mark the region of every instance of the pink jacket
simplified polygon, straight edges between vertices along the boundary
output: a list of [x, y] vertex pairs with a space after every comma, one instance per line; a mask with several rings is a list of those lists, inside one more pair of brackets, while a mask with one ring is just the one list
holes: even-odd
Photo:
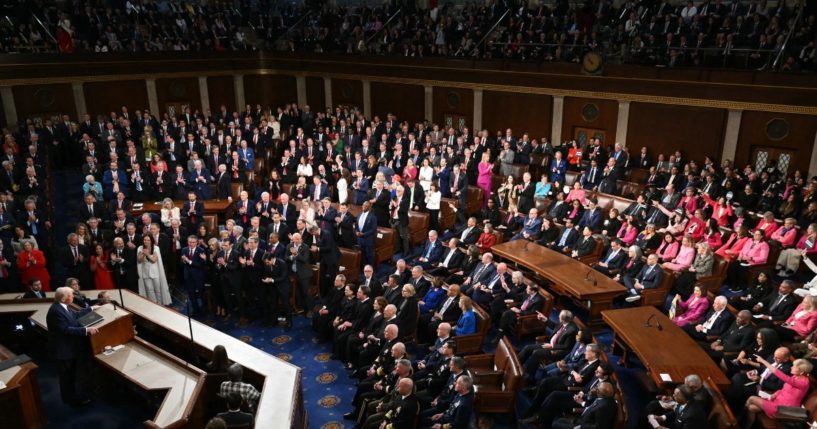
[[[778, 369], [774, 369], [774, 374], [785, 383], [781, 389], [773, 394], [772, 403], [776, 406], [782, 406], [799, 407], [806, 395], [809, 389], [809, 378], [806, 376], [791, 376], [786, 374]], [[773, 408], [776, 412], [776, 407]]]
[[774, 231], [771, 236], [771, 239], [775, 240], [781, 243], [782, 247], [791, 247], [795, 242], [798, 233], [796, 228], [791, 228], [781, 227]]
[[817, 311], [806, 312], [800, 319], [796, 319], [796, 314], [803, 309], [804, 305], [800, 303], [793, 312], [790, 317], [786, 320], [786, 324], [790, 326], [801, 336], [805, 337], [817, 328]]
[[694, 247], [681, 246], [679, 251], [676, 257], [666, 267], [674, 271], [681, 271], [686, 269], [690, 267], [695, 257], [696, 251]]
[[778, 224], [773, 221], [768, 223], [765, 219], [761, 219], [760, 221], [754, 229], [753, 231], [763, 230], [766, 239], [770, 239], [775, 231], [779, 228]]
[[[797, 249], [801, 250], [806, 248], [806, 241], [809, 239], [807, 234], [804, 234], [798, 241], [796, 247]], [[812, 245], [812, 247], [807, 250], [807, 254], [811, 255], [817, 253], [817, 245]], [[817, 242], [817, 239], [813, 240]]]
[[[731, 238], [715, 253], [728, 261], [734, 260], [736, 256], [739, 255], [743, 248], [748, 242], [752, 241], [752, 238], [747, 236], [739, 239], [737, 238], [737, 234], [732, 234]], [[731, 250], [733, 254], [726, 254], [727, 250]]]
[[709, 301], [704, 297], [699, 298], [696, 302], [692, 303], [695, 297], [694, 293], [685, 301], [678, 301], [676, 309], [676, 317], [672, 320], [677, 326], [682, 327], [688, 324], [693, 324], [698, 322], [706, 313], [709, 307]]
[[630, 227], [628, 231], [628, 224], [624, 223], [620, 229], [617, 234], [617, 236], [622, 242], [628, 246], [632, 245], [635, 241], [637, 237], [638, 233], [638, 229], [634, 227]]
[[668, 245], [666, 241], [662, 241], [661, 245], [659, 247], [656, 251], [656, 255], [665, 261], [672, 260], [677, 255], [680, 245], [677, 241], [672, 243]]
[[740, 253], [740, 259], [749, 262], [750, 265], [759, 265], [767, 262], [769, 251], [769, 246], [765, 241], [757, 242], [751, 241], [744, 245]]

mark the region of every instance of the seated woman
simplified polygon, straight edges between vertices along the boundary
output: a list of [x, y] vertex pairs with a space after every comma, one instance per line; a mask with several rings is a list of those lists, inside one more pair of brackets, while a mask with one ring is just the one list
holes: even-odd
[[672, 234], [665, 234], [662, 242], [660, 246], [656, 249], [655, 253], [659, 258], [661, 260], [666, 261], [670, 261], [675, 258], [679, 251], [680, 244]]
[[675, 310], [675, 314], [672, 318], [673, 322], [679, 327], [683, 327], [690, 324], [695, 325], [701, 320], [706, 313], [709, 307], [709, 302], [705, 294], [700, 285], [696, 285], [692, 293], [686, 301], [682, 300], [680, 295], [676, 295], [674, 299]]
[[757, 231], [761, 231], [764, 235], [767, 240], [771, 238], [774, 233], [779, 227], [779, 226], [775, 220], [773, 212], [766, 211], [763, 215], [763, 217], [758, 223], [753, 230], [753, 232]]
[[459, 305], [462, 313], [456, 323], [452, 328], [452, 335], [456, 336], [469, 335], [476, 333], [476, 317], [473, 308], [473, 302], [468, 296], [461, 296], [459, 300]]
[[611, 208], [609, 212], [607, 217], [602, 221], [601, 230], [603, 235], [607, 237], [611, 237], [617, 234], [621, 229], [622, 225], [622, 221], [627, 219], [619, 219], [619, 210], [615, 208]]
[[619, 272], [612, 279], [623, 284], [622, 280], [625, 276], [629, 276], [631, 278], [636, 278], [645, 263], [642, 260], [642, 251], [638, 246], [632, 245], [628, 247], [628, 257], [627, 261]]
[[706, 230], [707, 226], [706, 220], [703, 213], [699, 208], [694, 213], [689, 219], [687, 223], [686, 227], [684, 231], [684, 235], [691, 235], [694, 241], [700, 241], [704, 235]]
[[692, 293], [692, 288], [699, 278], [710, 276], [712, 273], [714, 257], [708, 243], [702, 242], [696, 245], [697, 252], [694, 260], [688, 270], [681, 272], [676, 278], [673, 285], [673, 289], [683, 297], [686, 298]]
[[785, 249], [790, 248], [795, 245], [795, 241], [798, 234], [796, 227], [797, 223], [796, 219], [792, 218], [785, 218], [783, 226], [774, 231], [769, 239], [779, 242], [781, 247]]
[[744, 245], [752, 240], [752, 238], [747, 227], [742, 225], [738, 228], [736, 233], [734, 233], [724, 245], [716, 251], [716, 255], [719, 256], [728, 262], [730, 262], [739, 255]]
[[564, 223], [566, 219], [571, 219], [574, 225], [577, 225], [582, 217], [584, 210], [584, 208], [579, 200], [573, 200], [565, 214], [565, 216], [560, 220]]
[[625, 223], [621, 226], [616, 235], [616, 237], [620, 239], [624, 245], [629, 246], [635, 243], [638, 233], [638, 226], [634, 223], [634, 219], [631, 215], [627, 215]]
[[815, 302], [817, 298], [811, 295], [806, 295], [803, 300], [795, 309], [783, 325], [776, 325], [775, 329], [780, 337], [784, 341], [796, 341], [796, 337], [805, 337], [817, 328], [817, 308], [815, 308]]
[[756, 278], [752, 280], [752, 284], [747, 289], [745, 294], [741, 296], [735, 296], [730, 299], [730, 305], [739, 310], [745, 309], [750, 310], [756, 305], [768, 297], [774, 290], [769, 273], [765, 271], [761, 271]]
[[539, 236], [538, 243], [544, 246], [549, 246], [559, 239], [560, 230], [553, 222], [553, 220], [547, 215], [543, 217], [541, 231]]
[[698, 198], [696, 194], [696, 188], [692, 186], [688, 186], [685, 190], [684, 196], [680, 200], [676, 208], [685, 210], [683, 211], [690, 216], [698, 209]]
[[635, 244], [645, 253], [658, 249], [662, 244], [662, 237], [656, 232], [656, 228], [654, 224], [650, 223], [645, 226], [645, 228], [636, 236]]
[[751, 396], [746, 402], [746, 418], [741, 427], [752, 428], [757, 415], [761, 412], [765, 413], [768, 417], [773, 418], [777, 415], [779, 406], [800, 407], [809, 389], [809, 375], [813, 368], [811, 362], [803, 359], [794, 360], [791, 370], [791, 375], [786, 374], [761, 357], [756, 358], [765, 368], [770, 370], [774, 375], [784, 382], [783, 388], [772, 394], [769, 399], [764, 399], [758, 396]]
[[491, 224], [489, 223], [484, 225], [483, 231], [480, 235], [476, 243], [477, 248], [479, 249], [480, 253], [484, 253], [490, 250], [492, 246], [496, 244], [497, 237]]
[[534, 195], [534, 199], [544, 199], [548, 198], [548, 196], [551, 190], [551, 185], [548, 181], [547, 174], [542, 174], [540, 181], [536, 183]]
[[677, 255], [669, 262], [664, 262], [662, 265], [663, 268], [673, 271], [678, 272], [685, 270], [691, 266], [695, 256], [694, 240], [691, 236], [687, 235], [682, 238], [681, 246]]
[[757, 371], [762, 365], [755, 359], [759, 356], [767, 360], [773, 359], [775, 350], [779, 347], [780, 341], [776, 332], [770, 328], [761, 328], [756, 333], [755, 343], [745, 349], [740, 351], [736, 357], [732, 359], [723, 359], [720, 363], [721, 368], [726, 372], [728, 378], [732, 378], [736, 374], [753, 370]]
[[716, 220], [711, 217], [706, 223], [706, 228], [703, 235], [701, 239], [705, 241], [710, 247], [714, 251], [718, 250], [723, 244], [722, 237], [718, 224]]
[[805, 233], [798, 241], [796, 245], [792, 248], [783, 249], [780, 254], [776, 263], [776, 268], [778, 271], [778, 276], [785, 278], [789, 277], [795, 273], [799, 268], [801, 262], [806, 260], [817, 253], [817, 224], [809, 224]]
[[565, 201], [569, 203], [577, 199], [583, 206], [587, 206], [587, 192], [581, 187], [581, 183], [577, 181], [574, 183], [573, 187], [568, 194]]
[[742, 292], [746, 281], [745, 277], [751, 266], [766, 264], [769, 252], [769, 247], [765, 240], [765, 236], [761, 230], [755, 230], [753, 234], [753, 240], [745, 245], [736, 259], [730, 263], [727, 273], [727, 278], [725, 284], [734, 292]]

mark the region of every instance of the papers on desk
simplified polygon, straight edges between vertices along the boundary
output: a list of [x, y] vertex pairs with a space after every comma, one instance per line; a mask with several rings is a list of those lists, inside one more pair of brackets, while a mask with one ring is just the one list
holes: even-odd
[[[140, 210], [144, 207], [143, 203], [136, 203], [134, 204], [133, 205], [133, 209], [136, 210]], [[160, 205], [162, 203], [156, 203]]]
[[666, 373], [661, 373], [660, 375], [660, 379], [664, 382], [671, 383], [672, 381], [672, 379], [670, 375]]

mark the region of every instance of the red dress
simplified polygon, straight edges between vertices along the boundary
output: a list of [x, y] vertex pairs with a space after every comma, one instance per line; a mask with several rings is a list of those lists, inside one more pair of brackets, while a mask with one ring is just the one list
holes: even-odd
[[[21, 280], [24, 285], [28, 285], [29, 281], [35, 278], [41, 281], [43, 291], [50, 291], [50, 276], [46, 267], [46, 261], [43, 252], [33, 248], [30, 253], [25, 251], [20, 252], [17, 258], [17, 263], [18, 269], [21, 274]], [[32, 256], [34, 261], [32, 265], [28, 264], [30, 254]]]
[[115, 288], [112, 272], [107, 263], [109, 259], [109, 254], [106, 252], [101, 259], [102, 264], [97, 267], [96, 261], [97, 257], [95, 255], [90, 257], [90, 265], [93, 272], [94, 270], [94, 278], [95, 288], [99, 290], [109, 290]]

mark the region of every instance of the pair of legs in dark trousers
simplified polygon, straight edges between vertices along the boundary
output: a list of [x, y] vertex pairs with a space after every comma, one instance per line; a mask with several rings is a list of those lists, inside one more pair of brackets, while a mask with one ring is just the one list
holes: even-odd
[[567, 388], [565, 381], [560, 375], [555, 377], [550, 377], [546, 378], [536, 387], [535, 394], [528, 409], [526, 409], [523, 417], [529, 417], [534, 415], [537, 411], [541, 409], [545, 400], [552, 392], [559, 391], [565, 391]]
[[[261, 300], [266, 311], [262, 312], [266, 324], [275, 324], [280, 315], [286, 318], [287, 323], [291, 324], [292, 318], [292, 310], [290, 302], [291, 290], [289, 283], [282, 284], [262, 284], [261, 292], [262, 296]], [[331, 319], [328, 324], [331, 328]]]
[[532, 379], [538, 368], [541, 363], [549, 363], [562, 358], [565, 353], [548, 349], [543, 348], [541, 344], [533, 344], [524, 347], [519, 355], [519, 360], [523, 365], [524, 369], [524, 373]]
[[71, 405], [75, 405], [86, 399], [82, 394], [88, 389], [89, 373], [88, 369], [89, 361], [86, 359], [77, 358], [73, 359], [57, 359], [57, 365], [61, 398], [63, 403]]

